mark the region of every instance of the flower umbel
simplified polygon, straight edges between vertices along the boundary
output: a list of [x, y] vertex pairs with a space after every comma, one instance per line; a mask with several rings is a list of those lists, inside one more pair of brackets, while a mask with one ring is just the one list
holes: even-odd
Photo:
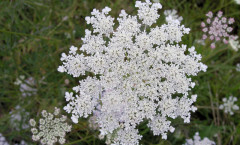
[[196, 132], [193, 138], [194, 139], [187, 139], [185, 144], [183, 145], [215, 145], [215, 142], [208, 139], [207, 137], [203, 138], [203, 140], [201, 140], [201, 137], [200, 137], [198, 132]]
[[[174, 20], [160, 26], [152, 27], [159, 17], [158, 10], [162, 8], [161, 3], [152, 3], [148, 0], [145, 2], [136, 1], [136, 6], [138, 10], [137, 16], [128, 15], [123, 9], [117, 19], [118, 25], [113, 23], [113, 18], [107, 14], [111, 9], [107, 7], [100, 11], [94, 9], [92, 13], [93, 17], [86, 17], [87, 23], [93, 25], [93, 33], [89, 30], [85, 30], [85, 36], [83, 39], [83, 45], [79, 48], [72, 46], [68, 55], [63, 52], [61, 60], [64, 63], [57, 69], [61, 72], [65, 72], [76, 77], [84, 75], [86, 71], [91, 72], [96, 76], [92, 77], [89, 76], [85, 79], [80, 81], [80, 85], [73, 88], [75, 93], [66, 92], [65, 97], [68, 104], [63, 109], [72, 114], [72, 119], [74, 123], [78, 123], [78, 118], [83, 117], [87, 118], [92, 112], [102, 137], [107, 136], [107, 142], [117, 144], [137, 144], [141, 138], [136, 127], [144, 120], [149, 120], [148, 126], [153, 130], [154, 135], [161, 135], [166, 140], [168, 131], [172, 132], [175, 131], [167, 117], [174, 118], [179, 117], [183, 118], [185, 123], [190, 122], [190, 111], [194, 112], [197, 108], [191, 105], [196, 101], [197, 95], [189, 96], [188, 92], [194, 87], [195, 83], [194, 84], [189, 76], [196, 76], [199, 71], [206, 71], [207, 66], [201, 63], [201, 55], [197, 54], [194, 47], [189, 48], [185, 45], [178, 44], [182, 39], [183, 35], [189, 33], [190, 29], [180, 24], [179, 20]], [[80, 53], [84, 51], [87, 55]], [[113, 26], [117, 26], [114, 31]]]
[[240, 72], [240, 63], [237, 63], [236, 66], [236, 71]]
[[234, 0], [236, 4], [240, 5], [240, 0]]
[[[238, 51], [240, 49], [240, 45], [238, 40], [231, 39], [230, 38], [229, 43], [233, 50]], [[237, 36], [237, 38], [238, 38], [238, 37]]]
[[183, 19], [182, 16], [178, 16], [177, 11], [174, 9], [170, 10], [166, 10], [165, 9], [164, 14], [166, 17], [166, 21], [168, 22], [172, 20], [178, 20], [180, 23]]
[[32, 77], [27, 78], [26, 80], [24, 75], [20, 75], [19, 78], [18, 77], [14, 83], [15, 85], [19, 85], [20, 87], [20, 92], [21, 92], [23, 97], [36, 95], [37, 91], [36, 87], [35, 89], [36, 82], [34, 78]]
[[[60, 109], [55, 107], [55, 110], [53, 114], [51, 113], [47, 113], [44, 109], [42, 112], [43, 119], [42, 117], [39, 121], [39, 126], [37, 126], [37, 124], [35, 120], [34, 119], [30, 119], [29, 123], [32, 127], [31, 131], [33, 135], [32, 134], [32, 138], [35, 142], [36, 141], [40, 140], [41, 144], [44, 144], [51, 145], [57, 142], [61, 143], [59, 144], [64, 144], [65, 142], [65, 138], [66, 132], [70, 132], [71, 130], [71, 125], [68, 125], [66, 122], [67, 117], [63, 115], [61, 117], [59, 116], [60, 110]], [[57, 117], [58, 116], [60, 117]]]
[[232, 112], [235, 110], [239, 110], [239, 106], [238, 106], [233, 103], [237, 101], [237, 98], [232, 96], [228, 97], [230, 98], [225, 98], [221, 99], [223, 100], [223, 105], [222, 103], [219, 107], [219, 109], [224, 110], [225, 113], [229, 113], [231, 115], [235, 114]]
[[234, 23], [235, 22], [234, 18], [229, 18], [223, 17], [223, 12], [221, 11], [218, 12], [216, 17], [213, 17], [213, 13], [210, 11], [205, 15], [208, 17], [206, 21], [201, 23], [202, 30], [204, 33], [202, 37], [203, 41], [204, 40], [208, 38], [212, 41], [211, 46], [211, 48], [215, 48], [216, 47], [215, 44], [217, 41], [223, 41], [226, 45], [230, 39], [236, 40], [235, 36], [231, 35], [230, 33], [231, 33], [233, 29], [230, 25]]
[[5, 137], [0, 133], [0, 144], [3, 145], [9, 145], [9, 143], [7, 142]]
[[25, 129], [29, 128], [29, 126], [27, 122], [28, 122], [29, 116], [29, 112], [26, 112], [24, 108], [23, 108], [19, 105], [17, 105], [14, 109], [14, 110], [9, 113], [11, 117], [9, 121], [10, 121], [11, 125], [15, 130], [20, 131], [21, 129]]

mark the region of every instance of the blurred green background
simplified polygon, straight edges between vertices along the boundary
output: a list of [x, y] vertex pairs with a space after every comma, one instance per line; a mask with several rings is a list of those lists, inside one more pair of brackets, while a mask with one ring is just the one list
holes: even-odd
[[[116, 18], [123, 8], [130, 14], [136, 14], [137, 10], [134, 6], [136, 0], [0, 0], [0, 105], [0, 132], [10, 144], [20, 143], [23, 140], [29, 144], [36, 144], [31, 139], [31, 135], [30, 128], [25, 126], [30, 118], [39, 118], [42, 109], [53, 112], [55, 106], [62, 109], [66, 104], [64, 96], [65, 91], [71, 91], [72, 87], [77, 85], [79, 80], [64, 73], [57, 72], [57, 68], [61, 64], [60, 59], [61, 53], [67, 52], [71, 45], [80, 47], [82, 43], [81, 38], [85, 35], [84, 29], [92, 29], [85, 21], [85, 17], [90, 15], [93, 8], [102, 9], [106, 6], [112, 8], [111, 15]], [[143, 122], [139, 127], [140, 133], [143, 137], [140, 143], [146, 145], [176, 145], [185, 143], [186, 138], [192, 138], [196, 132], [199, 132], [201, 137], [207, 137], [215, 142], [219, 145], [238, 145], [240, 142], [240, 113], [239, 111], [232, 115], [225, 114], [217, 108], [222, 102], [222, 98], [232, 95], [238, 98], [240, 98], [240, 73], [236, 71], [236, 64], [240, 62], [240, 52], [233, 51], [230, 46], [218, 42], [215, 50], [210, 49], [210, 42], [206, 42], [206, 46], [196, 43], [202, 36], [200, 24], [206, 18], [205, 14], [210, 10], [216, 13], [220, 10], [224, 12], [224, 16], [229, 17], [233, 17], [236, 21], [233, 25], [234, 30], [233, 34], [240, 36], [240, 5], [238, 5], [232, 0], [159, 0], [164, 8], [159, 12], [161, 16], [157, 23], [160, 24], [165, 23], [163, 14], [164, 10], [172, 9], [176, 9], [179, 15], [183, 17], [182, 23], [187, 27], [192, 28], [190, 34], [183, 37], [183, 43], [189, 46], [195, 46], [197, 51], [203, 56], [202, 62], [208, 65], [208, 69], [206, 73], [201, 72], [198, 76], [193, 78], [196, 83], [195, 87], [192, 91], [193, 94], [198, 94], [198, 98], [195, 104], [198, 108], [198, 112], [192, 113], [191, 123], [185, 125], [182, 119], [173, 120], [172, 124], [176, 129], [174, 133], [168, 133], [168, 140], [162, 140], [160, 136], [154, 136]], [[78, 124], [73, 125], [73, 129], [66, 137], [68, 144], [91, 145], [95, 145], [106, 144], [98, 139], [98, 132], [91, 130], [88, 126], [87, 119], [81, 119]], [[28, 86], [35, 89], [34, 93], [26, 96], [20, 91], [21, 86], [13, 84], [20, 75], [24, 75], [26, 79], [34, 79], [33, 84], [24, 83]], [[236, 103], [240, 106], [240, 99]], [[68, 123], [72, 123], [71, 119], [68, 119]], [[67, 115], [65, 111], [61, 112]]]

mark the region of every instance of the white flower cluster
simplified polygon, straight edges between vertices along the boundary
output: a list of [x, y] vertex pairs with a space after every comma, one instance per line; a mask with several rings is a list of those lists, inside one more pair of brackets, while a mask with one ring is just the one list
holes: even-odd
[[197, 39], [196, 41], [195, 39], [195, 43], [205, 46], [206, 45], [205, 41], [201, 39]]
[[9, 143], [7, 142], [5, 137], [0, 133], [0, 145], [9, 145]]
[[164, 14], [166, 18], [166, 21], [169, 22], [173, 20], [178, 20], [181, 24], [182, 19], [183, 20], [182, 16], [178, 16], [177, 11], [174, 9], [170, 10], [166, 10], [165, 9]]
[[236, 71], [240, 72], [240, 63], [239, 63], [237, 64], [236, 65]]
[[234, 0], [236, 4], [240, 5], [240, 0]]
[[[182, 36], [189, 33], [190, 29], [185, 27], [177, 20], [171, 21], [164, 25], [151, 28], [151, 25], [156, 22], [159, 17], [158, 10], [162, 7], [160, 3], [152, 3], [148, 0], [145, 2], [136, 1], [136, 7], [139, 8], [137, 16], [128, 15], [123, 9], [117, 19], [118, 23], [118, 27], [114, 30], [116, 24], [113, 23], [114, 19], [107, 15], [111, 9], [107, 7], [100, 11], [94, 9], [92, 13], [93, 17], [86, 17], [87, 23], [93, 25], [93, 32], [86, 30], [85, 38], [82, 38], [84, 44], [79, 48], [72, 46], [68, 55], [63, 53], [61, 59], [63, 65], [59, 66], [58, 71], [65, 72], [76, 77], [84, 75], [86, 71], [94, 73], [96, 77], [89, 77], [80, 81], [80, 85], [73, 88], [75, 93], [66, 92], [65, 98], [68, 103], [64, 108], [68, 113], [72, 113], [72, 119], [74, 123], [78, 123], [78, 117], [87, 117], [93, 113], [95, 117], [102, 136], [110, 136], [108, 141], [117, 144], [137, 144], [141, 138], [136, 127], [144, 120], [150, 120], [148, 125], [153, 131], [154, 135], [161, 135], [166, 140], [168, 131], [172, 132], [175, 131], [167, 117], [173, 118], [182, 117], [185, 123], [190, 122], [190, 111], [194, 112], [197, 108], [191, 105], [196, 101], [197, 95], [188, 96], [188, 92], [196, 85], [189, 76], [196, 76], [199, 71], [206, 71], [207, 66], [201, 63], [201, 55], [197, 54], [194, 47], [187, 49], [187, 46], [177, 44], [182, 41]], [[78, 52], [87, 52], [86, 56]]]
[[64, 144], [65, 142], [65, 138], [66, 132], [70, 132], [72, 127], [72, 126], [67, 124], [66, 121], [67, 117], [63, 115], [62, 116], [58, 118], [60, 111], [60, 109], [55, 107], [55, 110], [53, 114], [51, 113], [49, 113], [45, 110], [42, 111], [42, 116], [44, 117], [40, 119], [38, 129], [36, 127], [37, 124], [35, 120], [33, 119], [32, 118], [29, 122], [32, 127], [31, 132], [33, 133], [32, 138], [35, 142], [36, 141], [40, 140], [41, 144], [53, 145], [54, 143], [59, 142], [60, 144]]
[[237, 36], [236, 39], [234, 40], [235, 39], [231, 39], [230, 38], [229, 43], [233, 50], [238, 51], [240, 49], [240, 45], [238, 40], [236, 40], [238, 38]]
[[219, 109], [224, 110], [225, 113], [229, 113], [231, 115], [235, 114], [233, 112], [233, 110], [239, 110], [239, 106], [238, 106], [233, 103], [237, 101], [237, 98], [232, 96], [231, 95], [228, 99], [226, 98], [221, 99], [223, 100], [223, 105], [222, 103], [219, 107]]
[[215, 142], [210, 140], [206, 137], [205, 136], [203, 140], [201, 140], [201, 137], [200, 137], [198, 132], [196, 132], [193, 138], [194, 139], [187, 139], [185, 144], [183, 145], [215, 145]]
[[23, 108], [19, 105], [17, 105], [14, 110], [9, 113], [11, 117], [10, 120], [11, 126], [18, 131], [20, 131], [20, 130], [29, 128], [29, 125], [27, 124], [27, 120], [29, 117], [29, 112], [26, 112], [24, 108]]
[[27, 78], [26, 80], [24, 75], [20, 75], [19, 78], [18, 77], [14, 83], [15, 85], [19, 85], [20, 87], [20, 92], [21, 92], [23, 97], [35, 95], [37, 93], [37, 89], [33, 87], [37, 84], [36, 83], [33, 77], [31, 77]]

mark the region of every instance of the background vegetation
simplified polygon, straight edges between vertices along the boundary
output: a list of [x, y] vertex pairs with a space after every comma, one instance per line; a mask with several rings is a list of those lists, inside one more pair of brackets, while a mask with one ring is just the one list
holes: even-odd
[[[82, 43], [81, 38], [85, 35], [84, 30], [91, 27], [85, 23], [84, 17], [89, 15], [93, 8], [101, 9], [107, 6], [112, 7], [111, 16], [117, 17], [121, 9], [125, 9], [129, 14], [136, 14], [136, 9], [134, 8], [135, 0], [0, 0], [0, 131], [6, 138], [9, 143], [19, 143], [22, 139], [30, 144], [36, 144], [31, 139], [31, 134], [30, 129], [22, 129], [21, 125], [25, 123], [22, 121], [15, 127], [11, 121], [11, 116], [10, 112], [16, 113], [20, 110], [14, 109], [18, 105], [30, 114], [27, 116], [22, 115], [22, 120], [40, 117], [41, 110], [53, 111], [55, 107], [63, 108], [66, 104], [64, 96], [65, 91], [69, 90], [78, 84], [78, 80], [66, 74], [57, 72], [57, 69], [60, 64], [60, 57], [62, 52], [67, 52], [69, 47], [73, 45], [80, 47]], [[192, 113], [191, 123], [184, 125], [183, 120], [179, 119], [173, 121], [173, 126], [177, 127], [173, 134], [169, 133], [167, 140], [162, 140], [160, 136], [153, 136], [151, 131], [147, 128], [145, 122], [139, 126], [140, 132], [143, 136], [141, 144], [148, 145], [176, 145], [185, 143], [186, 138], [192, 138], [195, 132], [199, 132], [201, 137], [207, 137], [214, 141], [219, 145], [237, 145], [240, 141], [240, 111], [231, 116], [218, 109], [218, 105], [222, 103], [222, 98], [232, 95], [239, 99], [237, 103], [240, 107], [240, 72], [236, 72], [236, 64], [240, 62], [240, 51], [236, 52], [228, 45], [217, 43], [216, 49], [212, 50], [208, 41], [205, 46], [196, 43], [196, 39], [201, 39], [202, 34], [200, 24], [205, 18], [205, 14], [210, 10], [216, 13], [220, 10], [224, 11], [224, 16], [235, 18], [234, 29], [234, 34], [240, 36], [239, 25], [240, 27], [240, 5], [235, 4], [233, 0], [160, 0], [163, 8], [160, 12], [163, 16], [163, 11], [169, 9], [176, 9], [179, 15], [183, 17], [183, 24], [191, 29], [190, 34], [185, 36], [183, 42], [189, 46], [195, 45], [196, 49], [203, 57], [202, 61], [209, 66], [206, 73], [200, 73], [197, 77], [193, 78], [197, 85], [191, 93], [198, 94], [198, 98], [195, 104], [198, 108], [198, 112]], [[87, 120], [82, 118], [78, 124], [73, 125], [73, 129], [66, 137], [68, 144], [91, 145], [99, 145], [105, 142], [98, 139], [98, 132], [89, 129]], [[23, 97], [18, 86], [13, 84], [20, 75], [24, 75], [35, 79], [37, 83], [33, 87], [37, 89], [37, 93], [31, 96]], [[163, 23], [165, 17], [161, 17], [157, 24]], [[67, 79], [71, 82], [69, 84], [64, 81]], [[63, 110], [62, 114], [67, 114]], [[68, 123], [72, 123], [70, 119]]]

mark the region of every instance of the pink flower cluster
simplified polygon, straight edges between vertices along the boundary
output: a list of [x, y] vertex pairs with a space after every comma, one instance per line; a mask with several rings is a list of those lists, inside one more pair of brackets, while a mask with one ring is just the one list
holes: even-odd
[[223, 12], [221, 11], [219, 11], [216, 17], [213, 17], [213, 13], [210, 11], [205, 15], [208, 17], [206, 21], [201, 23], [202, 30], [204, 33], [202, 37], [203, 41], [204, 40], [208, 38], [212, 41], [211, 46], [211, 48], [215, 48], [215, 42], [219, 41], [223, 41], [226, 45], [227, 44], [229, 39], [235, 39], [235, 36], [228, 34], [234, 29], [228, 25], [235, 23], [233, 22], [235, 22], [234, 18], [230, 18], [228, 19], [225, 17], [223, 17]]

